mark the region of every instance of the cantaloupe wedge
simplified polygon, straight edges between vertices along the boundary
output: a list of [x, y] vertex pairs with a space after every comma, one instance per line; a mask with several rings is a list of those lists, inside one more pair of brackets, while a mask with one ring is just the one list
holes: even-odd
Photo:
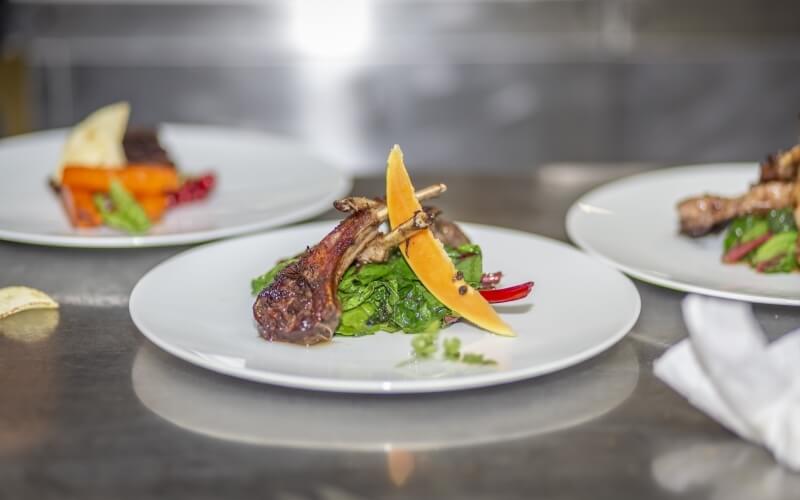
[[[425, 287], [441, 302], [467, 320], [480, 327], [498, 335], [511, 336], [515, 335], [511, 329], [499, 316], [489, 303], [463, 280], [456, 279], [457, 271], [441, 244], [429, 229], [423, 229], [399, 247], [408, 264]], [[393, 229], [413, 216], [415, 212], [423, 209], [414, 195], [414, 188], [404, 165], [402, 152], [396, 144], [388, 157], [386, 180], [386, 197], [390, 224]]]

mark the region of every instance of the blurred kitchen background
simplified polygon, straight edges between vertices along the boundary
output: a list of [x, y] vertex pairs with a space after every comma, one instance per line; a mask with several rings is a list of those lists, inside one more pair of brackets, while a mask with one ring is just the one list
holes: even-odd
[[800, 129], [800, 0], [449, 0], [91, 1], [1, 1], [2, 61], [0, 68], [0, 136], [72, 124], [94, 109], [119, 99], [132, 102], [134, 123], [190, 122], [255, 128], [301, 138], [356, 172], [382, 170], [389, 146], [402, 143], [411, 164], [421, 168], [519, 172], [554, 162], [649, 162], [659, 164], [729, 160], [758, 160], [769, 151], [794, 144]]

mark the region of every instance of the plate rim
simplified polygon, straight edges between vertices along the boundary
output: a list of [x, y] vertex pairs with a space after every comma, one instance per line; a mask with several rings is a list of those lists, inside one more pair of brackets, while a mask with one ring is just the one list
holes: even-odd
[[[300, 222], [325, 212], [333, 201], [349, 194], [354, 182], [352, 174], [317, 151], [314, 147], [292, 137], [260, 130], [241, 127], [173, 122], [161, 122], [155, 127], [159, 130], [170, 129], [187, 131], [198, 130], [206, 133], [217, 132], [249, 135], [293, 147], [338, 173], [337, 183], [329, 194], [306, 204], [302, 208], [289, 213], [274, 217], [268, 221], [262, 221], [222, 228], [173, 234], [131, 236], [123, 235], [104, 236], [72, 235], [55, 235], [0, 229], [0, 241], [59, 248], [128, 249], [174, 246], [213, 241], [279, 227], [296, 222]], [[46, 139], [69, 132], [70, 126], [36, 131], [29, 133], [0, 139], [0, 149], [5, 145], [22, 144]]]
[[[385, 394], [403, 394], [448, 392], [500, 385], [537, 377], [558, 371], [588, 360], [605, 351], [623, 339], [634, 327], [641, 314], [641, 297], [635, 285], [626, 275], [611, 267], [605, 266], [606, 270], [616, 274], [633, 297], [633, 312], [620, 328], [601, 342], [565, 358], [528, 369], [517, 370], [510, 376], [505, 372], [474, 374], [445, 379], [406, 380], [393, 382], [352, 379], [338, 379], [328, 380], [316, 377], [289, 375], [261, 370], [235, 369], [224, 365], [212, 363], [202, 357], [162, 339], [156, 332], [152, 332], [142, 326], [143, 322], [135, 307], [138, 295], [142, 293], [143, 283], [161, 268], [188, 254], [204, 251], [208, 247], [238, 244], [241, 240], [258, 238], [284, 231], [299, 230], [336, 224], [334, 220], [323, 220], [286, 227], [273, 231], [203, 244], [172, 256], [155, 266], [139, 279], [130, 294], [129, 311], [132, 321], [141, 334], [156, 346], [183, 361], [222, 374], [249, 381], [298, 389], [336, 393]], [[565, 250], [588, 257], [570, 244], [533, 233], [499, 226], [459, 222], [466, 228], [497, 230], [559, 246]]]
[[592, 246], [576, 229], [577, 219], [584, 214], [579, 207], [589, 199], [622, 184], [640, 179], [679, 173], [681, 171], [724, 169], [733, 167], [740, 168], [746, 167], [755, 168], [759, 164], [755, 162], [720, 162], [718, 163], [709, 163], [682, 165], [656, 169], [627, 176], [607, 182], [590, 190], [579, 197], [568, 209], [565, 219], [566, 232], [570, 240], [579, 248], [610, 266], [643, 282], [680, 292], [693, 293], [716, 297], [753, 303], [786, 306], [800, 306], [800, 298], [794, 299], [739, 292], [726, 291], [690, 283], [683, 280], [663, 278], [628, 265], [604, 254]]

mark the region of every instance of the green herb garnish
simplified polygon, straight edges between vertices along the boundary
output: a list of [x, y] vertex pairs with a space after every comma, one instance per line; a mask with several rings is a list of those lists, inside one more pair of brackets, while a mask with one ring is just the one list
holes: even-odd
[[[473, 365], [497, 365], [496, 361], [486, 358], [483, 354], [477, 353], [460, 353], [461, 343], [460, 338], [454, 337], [443, 339], [442, 346], [442, 358], [447, 361], [460, 362]], [[415, 335], [411, 343], [414, 357], [421, 359], [432, 359], [439, 349], [437, 343], [438, 333], [427, 333]], [[408, 361], [400, 364], [402, 365], [408, 363]]]
[[485, 358], [483, 354], [475, 353], [464, 353], [461, 358], [461, 362], [468, 364], [481, 365], [496, 365], [497, 361]]
[[143, 234], [151, 227], [151, 223], [143, 209], [134, 198], [118, 180], [112, 180], [108, 195], [96, 194], [93, 199], [96, 206], [105, 224], [111, 227], [133, 234]]
[[443, 345], [444, 350], [443, 355], [445, 359], [453, 361], [458, 361], [460, 357], [460, 349], [461, 343], [459, 338], [453, 337], [444, 340]]
[[415, 356], [419, 358], [430, 358], [436, 353], [438, 349], [437, 341], [438, 333], [423, 333], [414, 336], [411, 343]]

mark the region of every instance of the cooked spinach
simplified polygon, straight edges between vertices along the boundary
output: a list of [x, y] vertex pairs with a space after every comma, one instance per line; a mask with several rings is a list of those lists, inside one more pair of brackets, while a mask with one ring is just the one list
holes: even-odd
[[[344, 274], [338, 288], [338, 297], [342, 307], [342, 313], [336, 334], [354, 336], [368, 335], [379, 331], [417, 333], [433, 333], [445, 326], [445, 318], [450, 319], [458, 315], [438, 301], [421, 283], [406, 262], [399, 251], [395, 250], [386, 262], [351, 266]], [[479, 245], [468, 244], [446, 249], [457, 270], [471, 286], [478, 287], [482, 274], [482, 254]], [[264, 274], [251, 281], [251, 289], [254, 296], [273, 281], [278, 272], [296, 259], [290, 259], [281, 262]]]

